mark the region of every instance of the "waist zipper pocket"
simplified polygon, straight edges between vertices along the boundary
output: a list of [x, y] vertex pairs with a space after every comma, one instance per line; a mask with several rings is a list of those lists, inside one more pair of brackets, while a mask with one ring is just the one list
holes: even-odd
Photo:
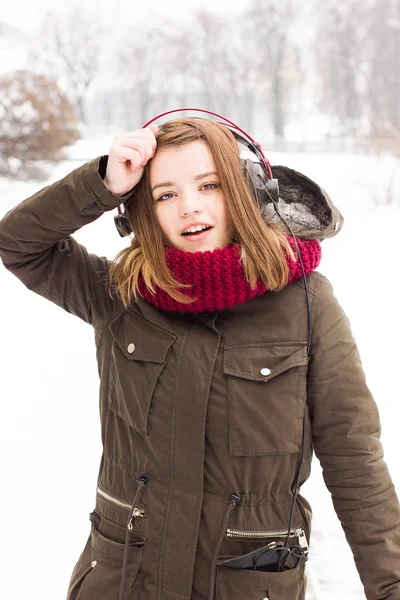
[[[286, 538], [289, 530], [273, 531], [240, 530], [228, 528], [225, 533], [227, 537], [232, 538], [259, 539], [280, 537], [281, 538]], [[309, 550], [305, 533], [303, 529], [299, 528], [290, 529], [289, 539], [298, 538], [299, 545], [307, 554]]]
[[[131, 504], [123, 501], [109, 494], [103, 490], [98, 486], [97, 489], [97, 493], [102, 497], [108, 501], [116, 505], [129, 511], [131, 508]], [[132, 514], [132, 517], [128, 525], [128, 529], [132, 529], [132, 519], [138, 517], [145, 517], [145, 510], [141, 508], [134, 507]]]

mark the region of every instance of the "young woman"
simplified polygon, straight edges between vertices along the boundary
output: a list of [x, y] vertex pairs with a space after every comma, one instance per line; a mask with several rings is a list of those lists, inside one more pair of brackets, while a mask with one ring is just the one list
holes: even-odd
[[[350, 324], [335, 297], [330, 282], [316, 270], [320, 260], [320, 241], [338, 233], [344, 219], [323, 190], [303, 175], [284, 167], [272, 168], [280, 184], [279, 204], [296, 233], [300, 257], [293, 237], [271, 207], [262, 206], [241, 159], [237, 141], [229, 128], [207, 119], [178, 118], [116, 137], [108, 155], [94, 159], [32, 196], [7, 213], [0, 224], [0, 254], [5, 266], [32, 290], [94, 326], [100, 380], [100, 405], [103, 451], [99, 471], [96, 505], [90, 514], [90, 535], [71, 576], [67, 600], [299, 600], [305, 598], [305, 571], [311, 527], [311, 507], [297, 489], [309, 476], [313, 448], [317, 455], [369, 600], [400, 600], [400, 506], [381, 453], [379, 414], [366, 382]], [[89, 253], [70, 234], [123, 203], [134, 238], [113, 262]]]

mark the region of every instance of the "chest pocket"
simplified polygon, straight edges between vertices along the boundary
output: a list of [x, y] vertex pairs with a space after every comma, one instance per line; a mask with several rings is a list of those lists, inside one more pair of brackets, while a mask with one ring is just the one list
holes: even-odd
[[108, 407], [117, 414], [131, 427], [143, 435], [148, 435], [151, 427], [150, 418], [151, 407], [162, 372], [166, 364], [169, 351], [177, 337], [155, 326], [127, 310], [108, 326], [114, 339], [110, 360]]
[[306, 366], [308, 361], [306, 344], [294, 342], [255, 344], [224, 348], [224, 372], [227, 378], [227, 385], [229, 420], [229, 451], [231, 455], [248, 456], [290, 454], [299, 451], [302, 435], [302, 421], [306, 398]]

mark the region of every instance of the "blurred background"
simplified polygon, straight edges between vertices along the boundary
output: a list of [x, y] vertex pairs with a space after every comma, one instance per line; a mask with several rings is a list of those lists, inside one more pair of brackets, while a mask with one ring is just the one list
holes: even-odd
[[[368, 383], [381, 412], [383, 449], [396, 489], [400, 491], [400, 469], [397, 444], [400, 397], [398, 381], [398, 344], [400, 337], [398, 265], [398, 227], [400, 223], [400, 0], [324, 0], [271, 0], [175, 1], [147, 0], [143, 3], [93, 0], [89, 5], [58, 0], [16, 0], [0, 7], [0, 218], [13, 206], [91, 159], [108, 152], [114, 136], [122, 132], [135, 130], [159, 112], [191, 105], [225, 114], [259, 141], [272, 164], [284, 164], [304, 173], [326, 189], [346, 220], [339, 236], [323, 242], [320, 271], [329, 278], [352, 326]], [[89, 533], [89, 512], [93, 509], [101, 450], [98, 411], [98, 377], [92, 328], [29, 291], [4, 268], [0, 268], [1, 352], [0, 451], [3, 457], [1, 495], [2, 533], [0, 594], [8, 599], [63, 600], [71, 573]], [[307, 600], [365, 599], [352, 556], [323, 481], [319, 462], [314, 459], [312, 476], [302, 490], [314, 508], [314, 530], [308, 570], [309, 587]], [[73, 235], [91, 251], [112, 259], [130, 240], [120, 238], [108, 213]]]

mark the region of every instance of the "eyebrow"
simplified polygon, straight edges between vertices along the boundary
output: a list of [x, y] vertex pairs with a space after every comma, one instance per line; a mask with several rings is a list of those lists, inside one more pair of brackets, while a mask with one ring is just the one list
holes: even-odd
[[[152, 188], [152, 193], [156, 189], [161, 187], [174, 186], [176, 182], [169, 181], [157, 184]], [[194, 179], [196, 181], [202, 179], [211, 175], [218, 175], [216, 171], [211, 171], [195, 176]]]

